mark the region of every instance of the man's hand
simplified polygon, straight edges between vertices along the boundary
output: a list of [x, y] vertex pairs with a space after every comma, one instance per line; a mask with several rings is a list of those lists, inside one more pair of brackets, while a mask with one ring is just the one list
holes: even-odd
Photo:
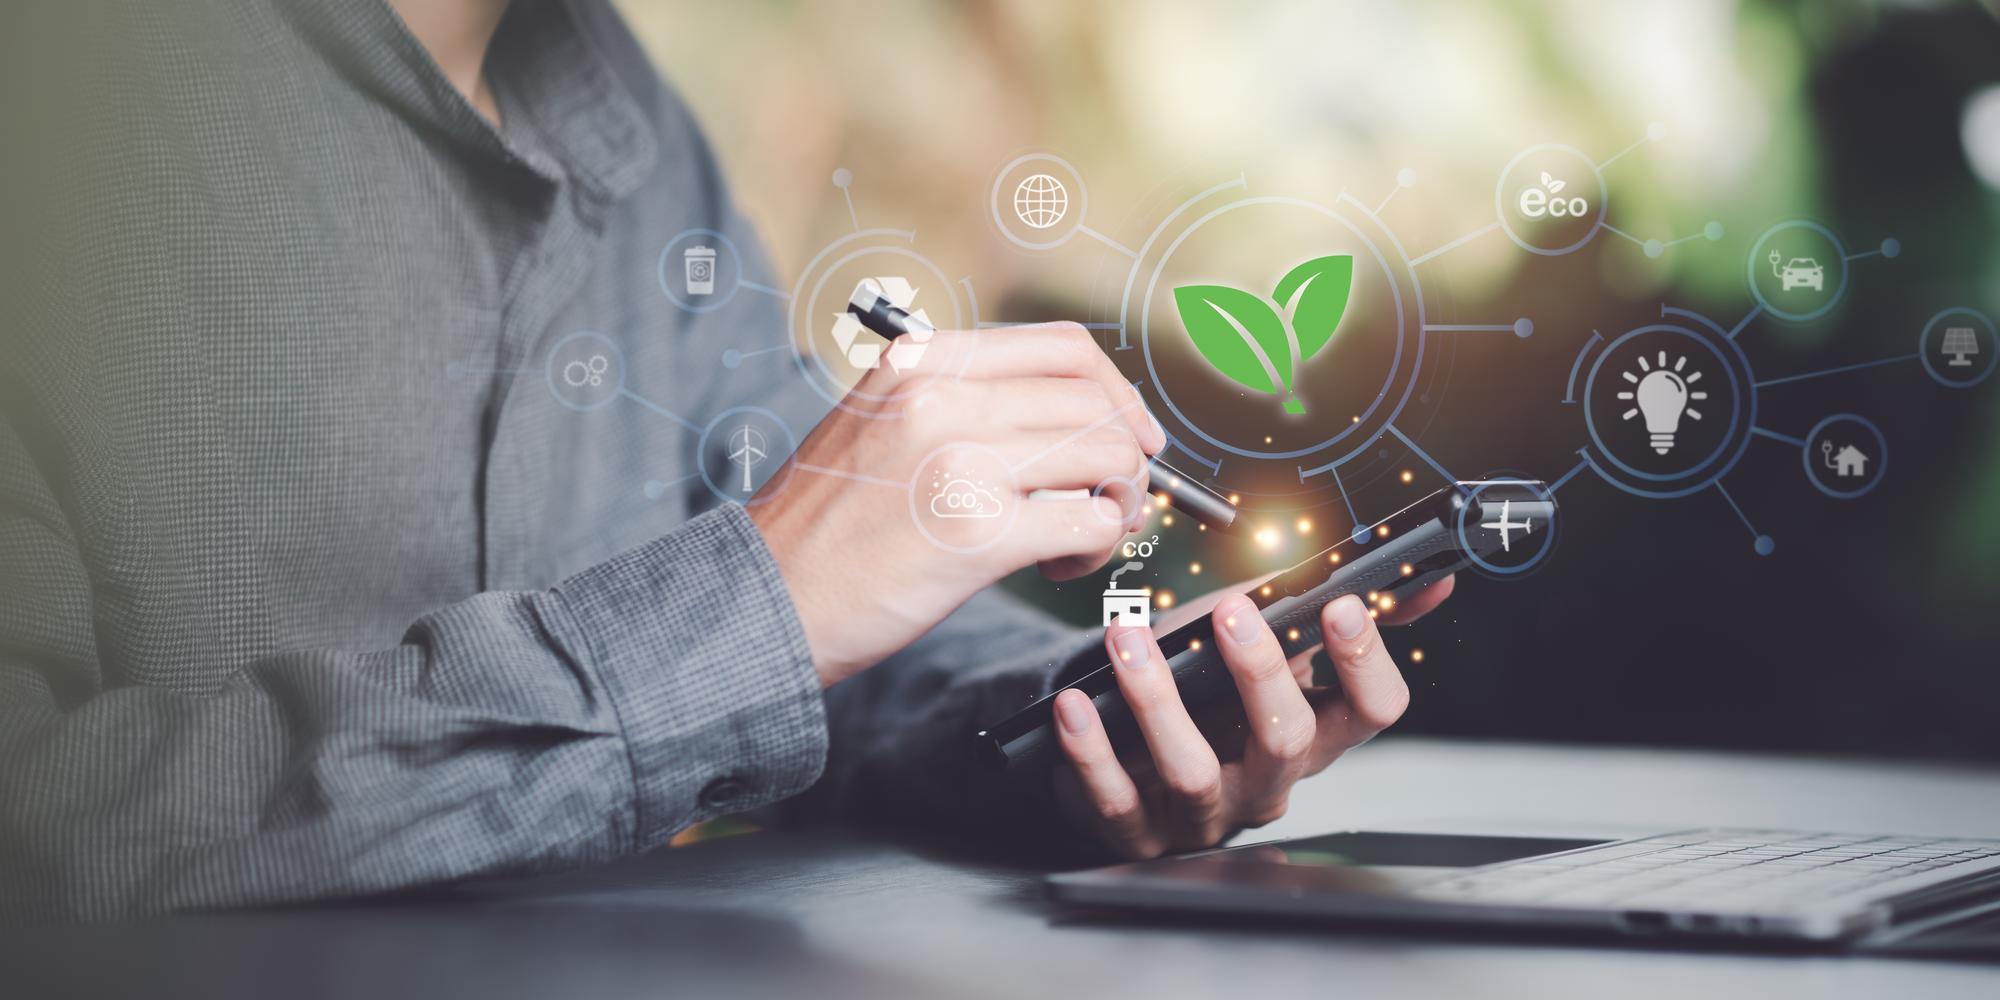
[[[1165, 436], [1130, 385], [1081, 326], [1062, 323], [972, 332], [939, 330], [927, 344], [923, 370], [898, 373], [887, 366], [870, 371], [749, 505], [749, 514], [768, 543], [797, 608], [823, 684], [830, 685], [879, 661], [918, 638], [971, 596], [1014, 571], [1037, 562], [1051, 578], [1071, 579], [1097, 570], [1128, 531], [1143, 523], [1148, 458], [1165, 446]], [[930, 479], [939, 476], [975, 475], [992, 489], [997, 518], [972, 517], [935, 507]], [[1030, 498], [1035, 491], [1097, 490], [1098, 497]]]
[[[1363, 602], [1352, 595], [1328, 604], [1320, 616], [1323, 640], [1340, 679], [1340, 689], [1311, 689], [1311, 651], [1286, 660], [1278, 640], [1250, 600], [1238, 593], [1217, 600], [1213, 613], [1216, 640], [1243, 703], [1241, 741], [1219, 740], [1226, 747], [1219, 755], [1182, 702], [1162, 652], [1149, 629], [1113, 626], [1105, 637], [1120, 690], [1144, 733], [1144, 744], [1122, 760], [1113, 750], [1092, 701], [1080, 691], [1064, 691], [1055, 701], [1056, 726], [1069, 766], [1056, 771], [1057, 796], [1067, 817], [1123, 857], [1143, 860], [1166, 852], [1211, 847], [1237, 828], [1263, 826], [1284, 814], [1292, 786], [1398, 720], [1410, 693]], [[1448, 598], [1454, 581], [1447, 577], [1394, 610], [1383, 622], [1407, 623]]]

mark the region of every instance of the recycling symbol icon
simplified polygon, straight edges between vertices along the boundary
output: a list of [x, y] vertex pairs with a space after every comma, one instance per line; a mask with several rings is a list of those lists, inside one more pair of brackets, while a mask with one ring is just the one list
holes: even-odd
[[918, 292], [907, 279], [900, 277], [865, 278], [857, 289], [873, 286], [895, 306], [923, 322], [916, 329], [886, 345], [877, 338], [862, 339], [865, 328], [855, 316], [846, 312], [837, 314], [832, 330], [833, 339], [848, 363], [856, 369], [866, 370], [879, 368], [885, 358], [892, 369], [899, 373], [912, 369], [918, 364], [932, 335], [929, 317], [913, 304]]

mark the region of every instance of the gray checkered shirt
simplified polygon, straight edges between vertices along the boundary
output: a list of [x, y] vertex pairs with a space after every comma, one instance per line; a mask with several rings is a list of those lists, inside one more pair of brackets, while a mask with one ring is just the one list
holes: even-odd
[[[0, 387], [0, 909], [11, 916], [89, 918], [374, 892], [471, 876], [573, 865], [651, 848], [693, 823], [792, 797], [796, 816], [879, 818], [1034, 838], [1058, 822], [982, 787], [960, 761], [967, 733], [1038, 694], [1074, 636], [997, 595], [985, 595], [893, 660], [824, 695], [772, 555], [738, 506], [716, 503], [697, 475], [698, 428], [711, 414], [754, 402], [807, 429], [825, 409], [783, 351], [721, 366], [723, 352], [785, 343], [777, 301], [752, 293], [698, 316], [662, 296], [655, 264], [672, 235], [697, 226], [729, 233], [750, 275], [778, 285], [729, 202], [703, 138], [603, 0], [515, 0], [488, 64], [506, 124], [497, 130], [471, 110], [381, 0], [137, 0], [82, 5], [114, 16], [11, 24], [6, 73], [33, 73], [33, 91], [9, 88], [9, 130], [33, 128], [34, 165], [7, 181]], [[607, 334], [624, 352], [630, 400], [585, 413], [559, 405], [542, 370], [552, 343], [581, 330]]]

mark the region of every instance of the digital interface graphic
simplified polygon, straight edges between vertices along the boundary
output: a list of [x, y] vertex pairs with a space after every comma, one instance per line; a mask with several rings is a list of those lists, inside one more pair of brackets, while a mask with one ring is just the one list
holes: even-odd
[[[1024, 152], [994, 172], [984, 211], [1000, 238], [1031, 255], [1085, 240], [1100, 245], [1116, 294], [1076, 320], [1092, 332], [1168, 434], [1168, 456], [1267, 526], [1342, 521], [1347, 542], [1367, 546], [1382, 512], [1357, 508], [1354, 489], [1399, 467], [1401, 480], [1545, 482], [1550, 497], [1586, 471], [1639, 502], [1673, 501], [1712, 491], [1743, 526], [1756, 556], [1777, 552], [1778, 538], [1724, 482], [1752, 454], [1756, 440], [1793, 451], [1807, 482], [1832, 501], [1864, 497], [1890, 472], [1890, 443], [1867, 414], [1789, 412], [1780, 386], [1884, 365], [1917, 363], [1945, 390], [1981, 385], [2000, 361], [1993, 320], [1974, 309], [1940, 302], [1908, 352], [1866, 363], [1775, 374], [1757, 372], [1738, 341], [1765, 326], [1810, 323], [1831, 313], [1854, 282], [1900, 255], [1897, 239], [1877, 236], [1856, 251], [1829, 224], [1803, 219], [1776, 220], [1753, 241], [1744, 262], [1743, 315], [1720, 320], [1662, 301], [1656, 321], [1625, 330], [1590, 330], [1571, 356], [1562, 398], [1518, 401], [1574, 414], [1574, 463], [1560, 469], [1451, 470], [1419, 442], [1448, 386], [1441, 376], [1461, 337], [1537, 337], [1533, 316], [1494, 316], [1486, 323], [1437, 323], [1426, 279], [1454, 249], [1499, 236], [1537, 259], [1571, 254], [1606, 235], [1628, 241], [1645, 260], [1723, 239], [1718, 221], [1682, 235], [1642, 236], [1617, 225], [1614, 165], [1667, 135], [1658, 124], [1601, 160], [1564, 143], [1531, 144], [1497, 169], [1492, 218], [1469, 220], [1464, 235], [1429, 248], [1411, 248], [1382, 217], [1399, 193], [1418, 186], [1414, 168], [1324, 201], [1258, 188], [1245, 176], [1221, 178], [1168, 209], [1130, 244], [1092, 226], [1086, 172], [1054, 153]], [[739, 293], [781, 299], [788, 322], [783, 344], [727, 352], [716, 362], [729, 370], [760, 354], [789, 353], [803, 387], [835, 406], [878, 419], [904, 419], [909, 400], [857, 390], [862, 374], [881, 368], [953, 379], [966, 359], [927, 352], [929, 332], [885, 341], [845, 310], [849, 295], [863, 289], [935, 327], [1003, 337], [1013, 320], [982, 318], [972, 276], [955, 275], [923, 255], [916, 230], [865, 226], [852, 198], [853, 174], [833, 172], [853, 227], [816, 252], [790, 284], [745, 272], [740, 251], [723, 232], [695, 228], [664, 244], [656, 265], [665, 302], [693, 314], [725, 308]], [[701, 437], [699, 478], [720, 502], [768, 501], [793, 474], [837, 476], [858, 489], [894, 490], [924, 536], [950, 553], [977, 553], [1001, 540], [1015, 523], [1014, 483], [1022, 470], [1048, 454], [1011, 459], [979, 444], [950, 445], [903, 478], [789, 462], [803, 432], [763, 408], [738, 408], [702, 421], [667, 411], [625, 388], [622, 354], [613, 336], [582, 331], [559, 342], [546, 360], [546, 383], [560, 404], [583, 412], [624, 400], [685, 424]], [[1161, 540], [1157, 534], [1128, 549], [1102, 597], [1102, 618], [1143, 620], [1174, 597], [1141, 581]], [[1556, 524], [1535, 532], [1503, 515], [1491, 522], [1457, 524], [1460, 533], [1521, 531], [1526, 542], [1474, 560], [1479, 573], [1499, 579], [1532, 571], [1556, 548]], [[1107, 481], [1090, 493], [1117, 496], [1173, 524], [1165, 499], [1140, 496], [1131, 482]], [[1272, 549], [1276, 527], [1251, 532], [1246, 544]], [[670, 484], [645, 480], [646, 495], [656, 497]]]

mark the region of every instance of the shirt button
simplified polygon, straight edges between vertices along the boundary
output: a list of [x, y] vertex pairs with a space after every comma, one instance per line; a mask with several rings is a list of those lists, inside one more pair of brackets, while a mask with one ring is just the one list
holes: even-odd
[[724, 776], [709, 782], [700, 793], [700, 803], [705, 809], [720, 809], [735, 804], [744, 798], [748, 788], [744, 782], [734, 776]]

